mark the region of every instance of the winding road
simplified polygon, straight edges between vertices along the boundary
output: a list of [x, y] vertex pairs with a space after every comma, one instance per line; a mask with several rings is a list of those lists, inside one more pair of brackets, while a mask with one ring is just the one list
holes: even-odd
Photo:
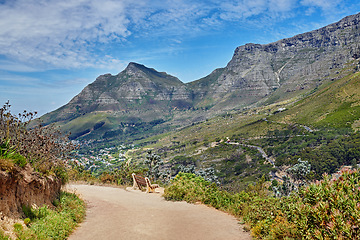
[[[260, 152], [263, 158], [267, 160], [267, 161], [271, 163], [274, 168], [277, 168], [275, 164], [275, 159], [272, 159], [274, 158], [268, 156], [264, 150], [264, 149], [259, 146], [251, 145], [247, 144], [243, 144], [235, 142], [229, 142], [228, 144], [238, 145], [247, 147], [252, 148], [254, 148]], [[282, 176], [280, 176], [275, 172], [271, 171], [270, 174], [272, 178], [273, 179], [277, 179], [281, 181], [282, 181]]]
[[239, 143], [237, 142], [230, 142], [227, 144], [238, 145], [243, 146], [251, 148], [255, 148], [257, 150], [261, 153], [262, 157], [268, 161], [275, 167], [275, 164], [274, 159], [273, 159], [269, 157], [268, 156], [264, 150], [259, 146], [252, 145]]
[[68, 238], [71, 240], [89, 240], [93, 239], [112, 240], [126, 239], [157, 240], [220, 240], [224, 239], [229, 240], [247, 240], [251, 239], [250, 234], [242, 230], [242, 225], [239, 225], [237, 219], [232, 216], [217, 210], [198, 204], [189, 204], [185, 202], [173, 202], [164, 200], [160, 193], [146, 193], [129, 189], [125, 190], [120, 188], [99, 186], [79, 185], [68, 185], [66, 190], [78, 193], [81, 198], [85, 200], [88, 206], [86, 219], [74, 233]]

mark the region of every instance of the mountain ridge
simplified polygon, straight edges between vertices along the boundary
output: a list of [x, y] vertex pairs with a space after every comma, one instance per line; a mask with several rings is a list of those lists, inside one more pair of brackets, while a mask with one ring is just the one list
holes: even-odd
[[271, 43], [267, 44], [258, 44], [250, 43], [237, 47], [232, 58], [217, 82], [220, 90], [212, 93], [219, 98], [225, 94], [223, 93], [235, 92], [234, 89], [240, 89], [243, 94], [253, 94], [254, 96], [247, 99], [246, 104], [254, 103], [271, 94], [278, 90], [287, 97], [292, 94], [285, 94], [293, 92], [310, 89], [318, 85], [317, 80], [325, 80], [329, 76], [333, 69], [341, 68], [355, 56], [357, 59], [360, 51], [358, 45], [360, 32], [358, 27], [360, 20], [360, 15], [356, 14], [344, 18], [340, 21], [310, 32], [300, 34]]
[[[132, 62], [122, 71], [118, 75], [105, 74], [100, 76], [92, 83], [87, 86], [67, 104], [60, 108], [43, 116], [44, 124], [55, 123], [61, 126], [67, 124], [71, 126], [70, 122], [86, 115], [93, 116], [97, 113], [103, 113], [108, 121], [102, 119], [107, 130], [116, 129], [120, 130], [119, 122], [145, 122], [158, 121], [169, 127], [183, 126], [212, 117], [219, 114], [234, 110], [239, 111], [254, 106], [265, 105], [303, 95], [325, 83], [341, 77], [340, 70], [347, 66], [357, 64], [356, 60], [360, 57], [360, 48], [357, 43], [360, 42], [360, 14], [355, 14], [344, 18], [340, 21], [310, 32], [300, 34], [268, 44], [259, 44], [249, 43], [236, 48], [232, 58], [226, 67], [216, 69], [211, 73], [203, 78], [187, 83], [182, 83], [179, 79], [164, 72], [160, 72], [137, 63]], [[95, 120], [89, 120], [92, 125], [96, 125]], [[70, 127], [65, 130], [72, 131]]]

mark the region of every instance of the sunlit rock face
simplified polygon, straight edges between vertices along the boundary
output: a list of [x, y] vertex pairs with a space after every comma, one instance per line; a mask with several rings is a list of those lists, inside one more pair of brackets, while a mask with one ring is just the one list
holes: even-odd
[[[201, 79], [187, 83], [182, 83], [179, 79], [164, 72], [160, 72], [136, 63], [130, 63], [123, 71], [116, 75], [106, 74], [100, 76], [92, 83], [87, 86], [67, 104], [43, 117], [45, 123], [57, 122], [66, 123], [74, 119], [99, 112], [108, 112], [114, 118], [135, 118], [141, 122], [148, 122], [153, 120], [160, 119], [179, 125], [190, 124], [234, 109], [239, 110], [305, 95], [323, 83], [339, 78], [344, 73], [344, 69], [353, 69], [353, 65], [359, 65], [360, 53], [360, 32], [359, 28], [360, 14], [356, 14], [345, 18], [338, 22], [314, 31], [309, 32], [268, 44], [255, 44], [251, 43], [237, 47], [231, 60], [224, 68], [215, 69], [212, 73]], [[116, 124], [116, 120], [111, 119], [112, 125]]]
[[[293, 92], [311, 89], [332, 77], [332, 74], [336, 74], [338, 69], [342, 69], [351, 61], [360, 57], [359, 40], [360, 42], [360, 31], [359, 26], [360, 18], [360, 14], [356, 14], [345, 18], [338, 22], [314, 31], [309, 32], [268, 44], [261, 45], [252, 43], [237, 47], [231, 60], [218, 77], [208, 85], [207, 93], [208, 97], [214, 99], [213, 103], [214, 107], [218, 106], [230, 109], [239, 106], [245, 106], [262, 100], [270, 95], [276, 90], [278, 95], [286, 96]], [[209, 80], [205, 78], [195, 83], [196, 86], [202, 85]], [[204, 93], [199, 92], [199, 96], [203, 97]], [[213, 73], [208, 76], [214, 75], [217, 73]]]

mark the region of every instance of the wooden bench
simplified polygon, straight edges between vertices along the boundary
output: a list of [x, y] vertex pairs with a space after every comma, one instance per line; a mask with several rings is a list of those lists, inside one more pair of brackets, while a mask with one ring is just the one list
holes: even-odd
[[148, 193], [155, 192], [155, 189], [159, 187], [159, 185], [157, 184], [151, 184], [149, 178], [136, 175], [135, 173], [132, 174], [133, 180], [133, 189], [137, 189], [142, 190], [142, 187], [146, 187], [146, 192]]

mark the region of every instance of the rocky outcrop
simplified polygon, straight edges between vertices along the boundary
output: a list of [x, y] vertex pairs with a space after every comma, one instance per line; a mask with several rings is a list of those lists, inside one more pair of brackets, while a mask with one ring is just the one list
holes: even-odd
[[[251, 43], [237, 47], [231, 60], [219, 76], [210, 85], [209, 90], [203, 98], [212, 103], [214, 108], [221, 108], [230, 109], [248, 105], [264, 99], [275, 93], [280, 98], [285, 98], [294, 92], [308, 91], [325, 81], [331, 78], [331, 74], [336, 73], [338, 69], [343, 69], [348, 62], [360, 57], [360, 50], [359, 46], [360, 38], [360, 14], [356, 14], [345, 18], [338, 22], [314, 31], [298, 35], [272, 43], [260, 45]], [[197, 82], [197, 85], [206, 85], [207, 77], [202, 80]], [[199, 104], [202, 104], [203, 99], [199, 99]]]
[[44, 205], [52, 206], [52, 202], [59, 196], [61, 185], [61, 181], [53, 177], [43, 177], [38, 173], [33, 171], [29, 165], [22, 169], [15, 169], [10, 172], [4, 171], [0, 171], [0, 211], [4, 217], [5, 216], [19, 217], [22, 213], [22, 206], [36, 206], [40, 207]]
[[147, 114], [147, 121], [151, 121], [164, 114], [168, 114], [173, 108], [188, 108], [192, 106], [191, 93], [185, 84], [175, 77], [163, 72], [158, 72], [155, 70], [136, 63], [130, 63], [125, 70], [116, 75], [107, 74], [99, 76], [95, 81], [87, 86], [65, 106], [43, 117], [46, 124], [55, 121], [67, 121], [91, 112], [99, 112], [103, 111], [120, 112], [125, 116], [144, 118], [138, 112], [156, 112], [156, 115], [152, 117]]
[[103, 131], [119, 128], [117, 122], [147, 122], [166, 119], [169, 125], [185, 125], [226, 112], [230, 110], [247, 108], [255, 105], [268, 104], [298, 96], [309, 92], [325, 82], [338, 78], [341, 71], [345, 69], [353, 69], [351, 63], [359, 64], [360, 52], [360, 13], [345, 18], [338, 22], [314, 31], [298, 35], [267, 44], [256, 44], [250, 43], [236, 48], [233, 57], [226, 67], [217, 69], [204, 78], [188, 83], [183, 83], [175, 77], [137, 63], [130, 63], [123, 71], [116, 75], [106, 74], [99, 77], [66, 105], [42, 117], [45, 124], [56, 122], [64, 125], [79, 117], [85, 120], [80, 121], [85, 127], [80, 128], [79, 123], [69, 124], [66, 130], [78, 132], [90, 132], [93, 125], [97, 124], [95, 117], [90, 117], [92, 122], [85, 123], [87, 114], [100, 112], [110, 114], [105, 118], [98, 120], [106, 122]]

